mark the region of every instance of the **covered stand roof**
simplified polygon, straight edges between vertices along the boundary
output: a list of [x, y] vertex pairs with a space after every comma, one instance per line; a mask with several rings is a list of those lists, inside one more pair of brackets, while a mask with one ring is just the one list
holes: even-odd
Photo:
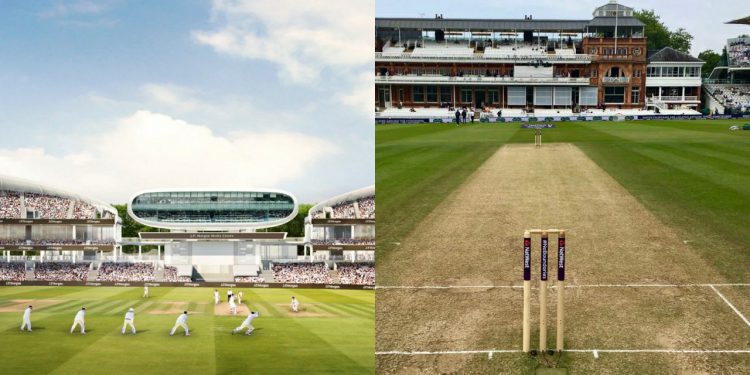
[[681, 52], [674, 49], [670, 47], [665, 47], [660, 50], [650, 51], [648, 58], [648, 62], [683, 62], [704, 63], [703, 61], [686, 53]]
[[34, 193], [42, 195], [55, 196], [72, 200], [82, 201], [105, 211], [108, 211], [117, 216], [117, 210], [109, 204], [99, 200], [84, 196], [57, 188], [40, 184], [40, 183], [15, 177], [4, 175], [0, 175], [0, 191], [14, 191], [20, 193]]
[[549, 31], [572, 30], [583, 30], [589, 22], [589, 20], [565, 20], [547, 19], [533, 20], [511, 19], [447, 19], [409, 18], [376, 18], [375, 23], [376, 28], [427, 29], [454, 30], [461, 30], [465, 31], [472, 30], [482, 31], [503, 30], [532, 30]]
[[739, 24], [750, 25], [750, 16], [746, 16], [748, 17], [741, 18], [734, 20], [726, 22], [726, 24]]

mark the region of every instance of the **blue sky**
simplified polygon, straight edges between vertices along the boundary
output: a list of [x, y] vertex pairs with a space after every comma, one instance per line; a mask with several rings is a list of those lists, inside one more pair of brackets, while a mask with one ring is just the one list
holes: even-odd
[[[319, 3], [290, 0], [141, 1], [99, 0], [42, 1], [0, 0], [0, 149], [0, 172], [44, 182], [113, 202], [123, 202], [137, 190], [162, 187], [278, 187], [295, 193], [301, 201], [312, 202], [374, 183], [373, 83], [371, 73], [374, 5], [371, 0], [336, 0]], [[349, 11], [349, 18], [330, 14], [330, 6]]]
[[[594, 8], [606, 4], [609, 0], [578, 0], [574, 1], [542, 0], [527, 1], [520, 4], [512, 0], [468, 0], [460, 1], [438, 0], [416, 0], [412, 1], [392, 0], [376, 0], [376, 17], [433, 17], [436, 13], [443, 14], [444, 18], [515, 18], [522, 19], [524, 15], [531, 14], [538, 19], [591, 19]], [[750, 26], [740, 25], [726, 25], [724, 22], [750, 15], [750, 6], [746, 0], [701, 1], [696, 0], [623, 0], [618, 3], [638, 9], [653, 9], [671, 30], [683, 27], [694, 36], [692, 54], [696, 55], [702, 51], [709, 49], [719, 52], [726, 43], [727, 38], [743, 34], [750, 34]]]

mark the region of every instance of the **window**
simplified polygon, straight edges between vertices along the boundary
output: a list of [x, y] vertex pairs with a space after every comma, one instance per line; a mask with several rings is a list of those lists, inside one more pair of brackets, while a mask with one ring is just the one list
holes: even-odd
[[641, 77], [641, 72], [640, 70], [636, 70], [633, 72], [633, 76], [636, 77]]
[[618, 48], [617, 50], [617, 54], [620, 55], [627, 55], [628, 53], [628, 49], [626, 48]]
[[624, 103], [624, 95], [625, 87], [604, 87], [605, 92], [604, 93], [604, 99], [605, 103], [609, 103], [620, 104]]
[[591, 77], [596, 78], [597, 76], [597, 69], [595, 68], [594, 67], [591, 71]]
[[433, 103], [437, 102], [437, 86], [426, 86], [426, 101], [429, 102]]
[[497, 90], [490, 90], [488, 91], [489, 101], [491, 103], [499, 103], [499, 91]]
[[688, 77], [699, 77], [700, 75], [700, 68], [698, 67], [686, 67], [685, 69], [687, 78]]
[[468, 89], [465, 88], [461, 89], [461, 101], [465, 103], [472, 102], [472, 93], [471, 89]]
[[661, 75], [661, 69], [660, 67], [656, 67], [651, 66], [647, 67], [647, 77], [660, 77]]
[[634, 56], [640, 56], [641, 54], [641, 49], [639, 48], [633, 48], [632, 52]]
[[422, 86], [414, 86], [412, 90], [412, 98], [414, 102], [424, 102], [424, 87]]
[[447, 103], [453, 102], [452, 101], [452, 89], [449, 87], [444, 86], [440, 88], [440, 102]]
[[597, 54], [597, 48], [590, 48], [590, 50], [589, 54], [593, 55]]
[[631, 102], [632, 104], [636, 104], [639, 103], [640, 96], [639, 87], [633, 87], [631, 93]]

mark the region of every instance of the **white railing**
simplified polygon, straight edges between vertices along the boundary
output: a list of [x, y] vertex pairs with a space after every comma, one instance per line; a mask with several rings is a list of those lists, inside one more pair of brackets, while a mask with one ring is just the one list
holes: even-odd
[[697, 96], [661, 96], [661, 101], [669, 101], [673, 102], [675, 101], [679, 102], [684, 101], [697, 101], [699, 100]]
[[544, 54], [526, 55], [486, 56], [482, 54], [475, 54], [467, 56], [414, 56], [410, 53], [403, 53], [399, 55], [393, 54], [389, 54], [385, 55], [381, 52], [375, 52], [375, 57], [376, 61], [406, 60], [419, 61], [431, 60], [438, 61], [451, 61], [455, 60], [466, 61], [502, 62], [539, 61], [550, 61], [573, 62], [587, 63], [591, 61], [591, 56], [584, 54], [572, 54], [564, 55]]
[[376, 75], [375, 80], [376, 83], [453, 83], [457, 84], [470, 83], [482, 83], [493, 84], [527, 83], [572, 84], [589, 84], [590, 79], [583, 77], [576, 78], [564, 77], [535, 78], [519, 77], [502, 77], [480, 76], [460, 76], [424, 75], [402, 75], [388, 76]]

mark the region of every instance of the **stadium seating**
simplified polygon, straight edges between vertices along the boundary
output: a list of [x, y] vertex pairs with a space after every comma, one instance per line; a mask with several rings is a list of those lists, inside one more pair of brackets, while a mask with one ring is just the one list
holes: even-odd
[[45, 262], [43, 263], [36, 263], [34, 270], [34, 277], [36, 280], [47, 281], [66, 281], [83, 282], [87, 279], [90, 263], [74, 263], [52, 262]]
[[375, 285], [375, 267], [374, 263], [340, 263], [336, 265], [340, 284], [359, 285]]
[[104, 262], [100, 267], [96, 280], [99, 281], [122, 282], [135, 282], [154, 281], [154, 266], [146, 263], [120, 263]]
[[187, 276], [178, 276], [177, 267], [171, 266], [164, 266], [164, 282], [190, 282], [192, 281], [191, 277]]
[[0, 281], [26, 281], [26, 272], [25, 268], [24, 263], [18, 262], [13, 262], [11, 263], [0, 263]]
[[277, 263], [273, 265], [272, 270], [274, 274], [274, 281], [280, 283], [331, 283], [332, 280], [329, 274], [329, 269], [325, 263], [319, 262], [321, 263]]
[[0, 218], [21, 218], [21, 212], [20, 197], [18, 193], [13, 191], [0, 191]]
[[742, 109], [750, 107], [750, 85], [744, 84], [706, 84], [705, 88], [717, 101], [726, 108], [731, 108]]

